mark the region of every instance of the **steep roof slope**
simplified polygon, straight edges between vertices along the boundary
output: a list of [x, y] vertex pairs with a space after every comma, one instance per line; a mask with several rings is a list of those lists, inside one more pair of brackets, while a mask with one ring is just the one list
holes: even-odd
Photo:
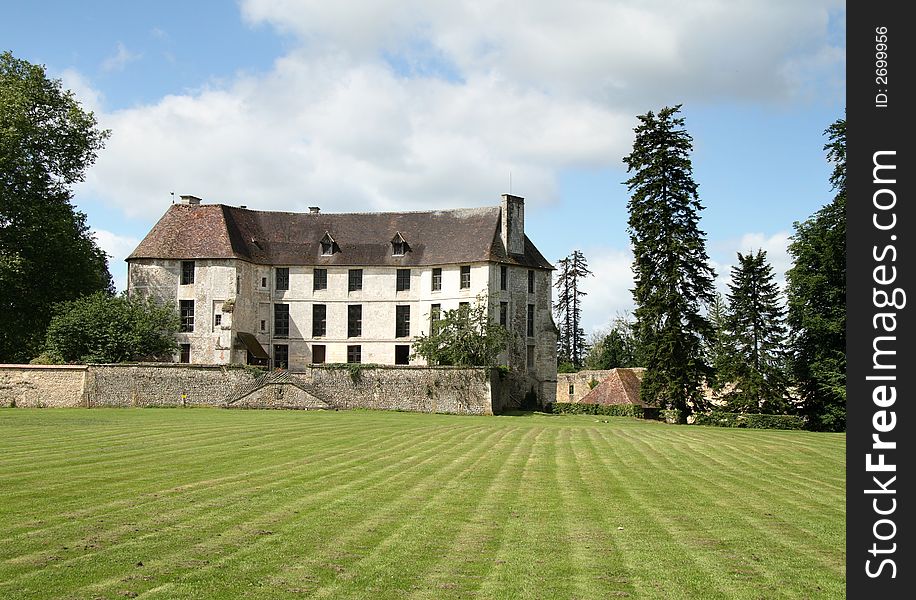
[[[508, 255], [500, 237], [500, 209], [496, 207], [396, 213], [301, 213], [258, 211], [220, 205], [176, 205], [172, 206], [126, 260], [146, 258], [177, 259], [236, 258], [259, 264], [279, 265], [396, 266], [415, 266], [492, 261], [544, 269], [553, 268], [526, 236], [524, 255]], [[399, 232], [410, 249], [403, 257], [392, 256], [391, 242]], [[322, 256], [320, 242], [328, 233], [340, 250], [329, 256]]]

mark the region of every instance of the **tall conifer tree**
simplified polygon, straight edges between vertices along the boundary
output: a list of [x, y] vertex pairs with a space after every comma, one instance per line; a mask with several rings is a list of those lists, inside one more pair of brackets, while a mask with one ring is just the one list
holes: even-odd
[[835, 164], [830, 181], [836, 193], [834, 200], [802, 223], [796, 223], [789, 251], [793, 258], [793, 267], [787, 272], [788, 322], [792, 332], [792, 370], [802, 404], [801, 410], [808, 420], [808, 427], [816, 430], [843, 431], [846, 427], [846, 261], [845, 249], [846, 229], [846, 119], [838, 119], [825, 132], [829, 141], [824, 147], [828, 160]]
[[782, 414], [790, 407], [786, 401], [787, 389], [784, 309], [781, 305], [772, 267], [767, 263], [765, 251], [759, 250], [755, 253], [737, 254], [739, 264], [733, 267], [728, 296], [729, 308], [726, 320], [731, 350], [725, 360], [723, 379], [733, 386], [725, 395], [731, 410], [739, 412]]
[[558, 340], [558, 358], [560, 362], [568, 362], [578, 368], [582, 366], [586, 352], [587, 344], [584, 330], [581, 325], [581, 300], [587, 293], [581, 289], [580, 281], [593, 273], [588, 268], [587, 261], [583, 253], [575, 249], [568, 257], [558, 260], [558, 273], [557, 280], [554, 284], [558, 291], [555, 309], [558, 317], [560, 334]]
[[698, 227], [700, 204], [690, 158], [692, 139], [685, 129], [679, 105], [640, 115], [632, 152], [624, 160], [632, 176], [625, 182], [630, 192], [628, 229], [634, 253], [634, 295], [637, 330], [647, 369], [641, 387], [642, 400], [649, 404], [677, 410], [682, 423], [691, 412], [707, 407], [700, 387], [712, 373], [704, 358], [703, 342], [711, 333], [709, 322], [700, 312], [701, 305], [712, 302], [714, 277], [705, 248], [705, 235]]

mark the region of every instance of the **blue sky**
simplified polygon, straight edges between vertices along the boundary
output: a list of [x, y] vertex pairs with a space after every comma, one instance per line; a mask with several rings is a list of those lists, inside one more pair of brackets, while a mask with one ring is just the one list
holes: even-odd
[[475, 3], [384, 0], [329, 3], [306, 0], [246, 0], [239, 2], [98, 2], [9, 3], [0, 22], [0, 49], [44, 66], [92, 110], [113, 135], [74, 197], [111, 259], [117, 284], [124, 287], [124, 258], [171, 203], [171, 192], [260, 209], [299, 210], [319, 204], [324, 211], [401, 210], [493, 205], [507, 189], [526, 198], [526, 231], [549, 259], [556, 260], [577, 248], [584, 251], [596, 275], [586, 283], [585, 326], [591, 332], [631, 306], [624, 156], [629, 152], [637, 114], [680, 103], [696, 148], [692, 159], [704, 209], [701, 222], [721, 288], [737, 252], [765, 248], [780, 276], [789, 265], [786, 247], [794, 221], [805, 219], [831, 199], [822, 133], [845, 109], [845, 1], [650, 1], [585, 0]]

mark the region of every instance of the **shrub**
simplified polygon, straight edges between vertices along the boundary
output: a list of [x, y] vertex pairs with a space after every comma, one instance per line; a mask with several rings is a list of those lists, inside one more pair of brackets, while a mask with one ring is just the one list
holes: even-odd
[[629, 404], [601, 404], [579, 403], [568, 403], [558, 402], [551, 405], [551, 412], [558, 414], [583, 414], [609, 416], [616, 416], [639, 417], [643, 417], [643, 409], [641, 406]]
[[107, 363], [169, 359], [177, 346], [175, 335], [179, 326], [179, 318], [175, 307], [157, 304], [153, 299], [133, 298], [126, 295], [112, 296], [99, 292], [70, 302], [58, 304], [47, 331], [45, 355], [53, 359], [59, 359], [66, 362]]
[[801, 416], [789, 415], [735, 413], [720, 411], [713, 411], [709, 413], [696, 415], [694, 424], [699, 425], [761, 429], [773, 429], [796, 430], [803, 429], [805, 422]]

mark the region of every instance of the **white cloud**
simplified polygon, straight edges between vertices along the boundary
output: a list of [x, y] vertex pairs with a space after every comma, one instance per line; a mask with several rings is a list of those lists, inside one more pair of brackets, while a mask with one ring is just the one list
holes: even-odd
[[582, 280], [581, 288], [587, 295], [582, 299], [583, 328], [587, 334], [601, 328], [609, 326], [614, 319], [624, 313], [632, 311], [633, 303], [631, 290], [633, 286], [633, 276], [631, 268], [633, 259], [630, 251], [611, 248], [591, 248], [584, 251], [593, 275]]
[[102, 93], [94, 88], [89, 80], [80, 73], [74, 69], [66, 69], [59, 74], [63, 88], [72, 91], [77, 100], [81, 103], [84, 108], [94, 112], [99, 112], [102, 108], [104, 97]]
[[138, 60], [143, 55], [130, 52], [123, 43], [118, 41], [115, 54], [108, 57], [102, 62], [101, 66], [102, 70], [107, 72], [120, 71], [124, 69], [128, 63]]
[[115, 285], [118, 290], [126, 290], [126, 267], [124, 261], [129, 254], [134, 250], [139, 243], [138, 239], [127, 236], [122, 236], [106, 230], [98, 229], [93, 229], [92, 233], [101, 249], [109, 256], [109, 269], [114, 279]]
[[[240, 8], [250, 24], [267, 24], [297, 37], [297, 46], [264, 73], [241, 73], [227, 81], [144, 105], [98, 115], [113, 134], [83, 189], [129, 215], [153, 219], [166, 210], [170, 191], [200, 195], [205, 201], [246, 204], [255, 208], [297, 210], [317, 204], [328, 210], [446, 207], [492, 204], [503, 190], [508, 172], [525, 187], [514, 190], [535, 205], [556, 199], [558, 173], [566, 168], [616, 166], [629, 149], [636, 113], [671, 102], [740, 100], [787, 101], [800, 90], [799, 72], [812, 79], [838, 69], [841, 56], [827, 41], [828, 12], [845, 7], [839, 0], [730, 3], [724, 0], [685, 3], [665, 0], [643, 3], [584, 0], [527, 2], [523, 8], [507, 3], [438, 3], [386, 0], [356, 3], [279, 0], [246, 0]], [[136, 57], [120, 43], [112, 69]]]

